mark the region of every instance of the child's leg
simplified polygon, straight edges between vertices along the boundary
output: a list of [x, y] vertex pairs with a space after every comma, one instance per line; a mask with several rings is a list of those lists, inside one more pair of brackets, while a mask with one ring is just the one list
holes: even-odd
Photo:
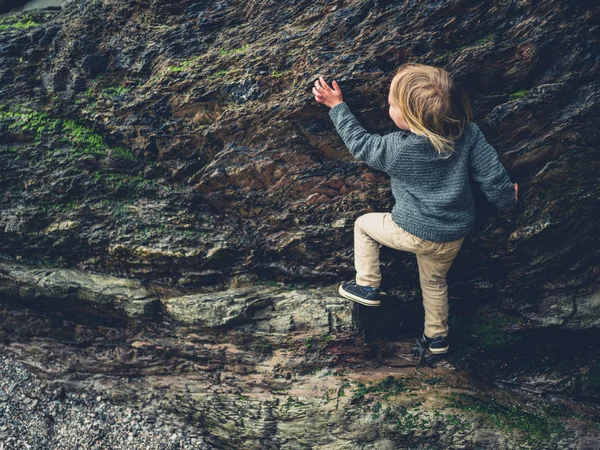
[[380, 287], [381, 283], [380, 260], [380, 249], [382, 245], [392, 248], [412, 252], [418, 252], [419, 248], [414, 239], [410, 234], [396, 225], [391, 218], [391, 213], [368, 213], [361, 216], [355, 221], [354, 232], [354, 252], [356, 275], [356, 284], [363, 286]]
[[459, 240], [445, 243], [433, 254], [425, 255], [421, 254], [417, 254], [420, 283], [422, 291], [425, 316], [424, 332], [427, 337], [432, 338], [438, 335], [448, 336], [448, 320], [449, 310], [448, 301], [447, 274], [461, 247], [464, 238]]

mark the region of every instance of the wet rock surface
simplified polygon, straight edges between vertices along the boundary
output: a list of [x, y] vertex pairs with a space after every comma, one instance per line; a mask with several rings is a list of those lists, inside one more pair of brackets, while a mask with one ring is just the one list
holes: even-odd
[[[486, 448], [592, 448], [600, 438], [600, 415], [597, 410], [600, 370], [594, 336], [582, 336], [578, 348], [556, 343], [552, 349], [547, 338], [525, 343], [487, 323], [478, 328], [471, 322], [454, 324], [459, 331], [453, 335], [452, 352], [444, 359], [426, 362], [417, 373], [416, 334], [396, 329], [395, 337], [380, 333], [374, 310], [385, 316], [398, 307], [397, 298], [387, 296], [380, 308], [364, 307], [336, 296], [336, 286], [294, 288], [284, 285], [243, 285], [220, 292], [179, 292], [152, 284], [146, 287], [161, 304], [156, 315], [131, 317], [111, 304], [122, 301], [122, 292], [105, 288], [105, 301], [96, 305], [93, 313], [38, 296], [4, 299], [0, 308], [0, 349], [6, 373], [0, 386], [0, 430], [13, 448], [24, 441], [33, 448], [57, 448], [54, 439], [61, 439], [62, 448], [144, 448], [148, 439], [154, 439], [153, 448], [324, 448]], [[24, 385], [20, 396], [11, 395], [25, 370], [36, 385]], [[96, 283], [105, 287], [116, 280], [109, 276], [98, 276]], [[45, 287], [62, 286], [64, 279], [49, 277]], [[87, 278], [88, 273], [72, 271], [70, 282]], [[39, 409], [28, 408], [25, 397], [38, 399]], [[46, 406], [59, 417], [47, 418]], [[117, 421], [117, 427], [107, 430], [111, 420]], [[27, 435], [19, 432], [30, 422]], [[141, 426], [156, 419], [156, 425]]]
[[[369, 1], [315, 2], [158, 1], [124, 2], [91, 0], [65, 2], [61, 10], [36, 10], [0, 15], [0, 301], [2, 354], [77, 395], [103, 391], [114, 401], [143, 414], [145, 401], [203, 431], [199, 444], [220, 448], [537, 448], [597, 448], [600, 365], [594, 344], [599, 337], [598, 274], [598, 128], [598, 10], [591, 2], [390, 2]], [[519, 211], [501, 214], [475, 189], [479, 217], [450, 272], [452, 356], [430, 371], [430, 378], [416, 377], [411, 347], [423, 324], [415, 256], [382, 248], [383, 288], [390, 296], [380, 308], [359, 307], [337, 297], [336, 282], [353, 277], [353, 223], [363, 212], [392, 210], [393, 201], [387, 176], [353, 159], [338, 137], [324, 107], [315, 102], [310, 87], [319, 74], [338, 81], [353, 112], [369, 131], [383, 134], [394, 130], [386, 111], [387, 92], [395, 67], [410, 59], [450, 69], [471, 98], [475, 119], [519, 188]], [[3, 409], [0, 425], [4, 438], [24, 439], [18, 429], [29, 420], [34, 431], [42, 417], [31, 411], [21, 422], [8, 422], [13, 410]], [[74, 400], [65, 407], [78, 418], [87, 411]], [[58, 435], [66, 413], [49, 430]], [[167, 442], [159, 428], [155, 443]]]
[[97, 449], [191, 449], [209, 450], [215, 448], [205, 442], [201, 436], [202, 431], [184, 423], [177, 417], [166, 417], [165, 413], [150, 408], [135, 410], [122, 403], [116, 404], [92, 392], [75, 392], [66, 390], [63, 386], [39, 379], [27, 366], [6, 355], [0, 355], [0, 441], [5, 449], [74, 449], [78, 448]]
[[[457, 293], [477, 304], [492, 296], [501, 299], [503, 308], [530, 320], [529, 327], [597, 328], [598, 188], [596, 181], [597, 105], [597, 10], [584, 2], [503, 3], [470, 5], [464, 2], [381, 4], [376, 2], [294, 3], [282, 8], [273, 3], [218, 2], [210, 5], [162, 1], [131, 3], [88, 1], [66, 3], [60, 11], [36, 10], [3, 15], [0, 113], [2, 178], [2, 251], [8, 258], [130, 277], [154, 279], [181, 286], [227, 285], [240, 273], [288, 282], [330, 283], [353, 275], [352, 234], [354, 220], [367, 211], [390, 211], [394, 203], [387, 176], [353, 159], [338, 137], [323, 105], [316, 103], [309, 90], [319, 74], [338, 81], [352, 110], [370, 132], [393, 132], [384, 104], [393, 69], [406, 60], [422, 61], [450, 69], [472, 99], [475, 118], [521, 192], [518, 212], [500, 213], [477, 191], [478, 219], [453, 268]], [[417, 282], [413, 258], [400, 252], [383, 252], [384, 289], [402, 292]]]

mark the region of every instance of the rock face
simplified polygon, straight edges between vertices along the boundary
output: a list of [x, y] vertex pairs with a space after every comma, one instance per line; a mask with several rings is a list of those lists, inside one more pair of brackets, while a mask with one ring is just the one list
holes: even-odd
[[[20, 384], [16, 380], [0, 398], [0, 429], [32, 445], [36, 432], [19, 436], [12, 421], [3, 427], [5, 414], [18, 409], [20, 421], [29, 414], [37, 422], [49, 403], [52, 418], [73, 404], [56, 402], [56, 391], [80, 392], [81, 398], [102, 398], [111, 410], [123, 404], [137, 412], [136, 417], [157, 417], [182, 429], [183, 436], [203, 436], [203, 446], [182, 448], [255, 449], [459, 448], [518, 448], [526, 444], [533, 448], [583, 448], [599, 439], [598, 414], [588, 402], [598, 402], [597, 379], [600, 368], [575, 362], [579, 370], [557, 368], [549, 373], [540, 361], [527, 379], [511, 376], [506, 364], [496, 372], [495, 384], [482, 383], [459, 358], [452, 357], [416, 375], [410, 339], [404, 334], [394, 341], [368, 338], [368, 316], [354, 304], [336, 295], [335, 286], [299, 290], [284, 286], [242, 286], [225, 291], [187, 294], [155, 285], [141, 286], [111, 277], [74, 271], [32, 268], [6, 262], [1, 269], [3, 285], [19, 287], [4, 291], [0, 305], [0, 352], [25, 363], [41, 377], [52, 394], [47, 400], [38, 389], [35, 404], [20, 404], [12, 389]], [[77, 448], [79, 444], [101, 449], [109, 437], [81, 426], [81, 437], [70, 434], [68, 444], [49, 435], [44, 448]], [[480, 376], [490, 364], [461, 345], [457, 355], [466, 355], [467, 364], [476, 362]], [[150, 309], [121, 307], [139, 299], [161, 303], [158, 316]], [[91, 413], [95, 428], [105, 426], [103, 415]], [[508, 354], [531, 363], [532, 359], [511, 350]], [[586, 398], [586, 402], [569, 400], [572, 395]], [[47, 427], [61, 428], [49, 417]], [[146, 448], [132, 443], [118, 448]], [[552, 394], [551, 402], [539, 393]]]
[[[375, 376], [372, 356], [397, 341], [404, 356], [423, 321], [415, 256], [382, 248], [383, 289], [391, 296], [388, 305], [374, 311], [347, 304], [336, 295], [335, 283], [353, 277], [353, 223], [362, 213], [391, 210], [394, 201], [387, 176], [354, 160], [335, 131], [324, 106], [315, 102], [310, 89], [318, 76], [337, 80], [352, 111], [368, 130], [382, 134], [395, 130], [386, 110], [387, 91], [396, 66], [410, 60], [450, 69], [470, 97], [475, 119], [519, 188], [519, 211], [503, 214], [490, 205], [474, 184], [479, 217], [450, 272], [451, 328], [463, 353], [445, 371], [445, 391], [470, 387], [473, 364], [496, 384], [598, 403], [600, 367], [593, 364], [600, 317], [597, 157], [599, 11], [590, 1], [430, 2], [341, 1], [337, 2], [141, 1], [67, 1], [61, 10], [36, 10], [0, 16], [0, 279], [4, 348], [48, 375], [67, 381], [70, 369], [104, 374], [113, 391], [134, 402], [136, 390], [110, 379], [110, 373], [135, 375], [179, 400], [164, 403], [204, 425], [223, 448], [357, 448], [356, 443], [378, 442], [379, 448], [466, 445], [501, 448], [515, 444], [506, 434], [487, 430], [418, 435], [416, 429], [451, 425], [452, 418], [419, 426], [403, 402], [389, 406], [356, 429], [364, 417], [352, 403], [325, 416], [328, 403], [309, 402], [314, 386], [324, 397], [347, 386], [305, 371], [345, 367], [357, 379], [386, 385], [356, 386], [359, 400], [376, 389], [398, 391], [423, 388], [422, 381], [402, 378], [402, 390], [386, 374], [400, 376], [397, 357]], [[513, 425], [530, 412], [491, 406], [463, 396], [451, 405], [503, 417]], [[584, 431], [576, 438], [539, 431], [548, 445], [584, 445]], [[388, 434], [383, 416], [400, 426]], [[79, 361], [68, 352], [88, 348]], [[51, 337], [53, 351], [37, 339]], [[524, 356], [527, 368], [514, 361]]]
[[82, 312], [88, 311], [93, 312], [99, 307], [104, 306], [108, 310], [112, 310], [115, 315], [119, 314], [134, 318], [152, 316], [157, 309], [158, 299], [140, 285], [139, 281], [114, 277], [110, 277], [67, 269], [33, 268], [21, 265], [6, 263], [0, 270], [0, 296], [6, 300], [15, 300], [21, 302], [40, 302], [50, 306]]
[[[318, 75], [337, 79], [353, 112], [371, 132], [393, 132], [393, 124], [385, 112], [386, 93], [395, 68], [406, 60], [424, 62], [451, 70], [470, 96], [476, 120], [520, 189], [520, 210], [501, 214], [478, 192], [479, 221], [473, 233], [468, 236], [453, 269], [456, 295], [480, 303], [494, 296], [508, 309], [529, 319], [531, 327], [557, 326], [572, 329], [596, 327], [595, 299], [598, 291], [598, 163], [593, 150], [597, 145], [597, 9], [582, 2], [504, 2], [472, 4], [464, 1], [394, 5], [380, 2], [292, 3], [283, 8], [277, 3], [255, 2], [250, 5], [229, 1], [207, 4], [161, 1], [126, 3], [91, 1], [66, 3], [62, 11], [14, 14], [3, 16], [0, 127], [2, 131], [2, 250], [7, 258], [138, 278], [149, 278], [180, 286], [227, 285], [240, 273], [288, 282], [328, 283], [353, 276], [353, 223], [363, 212], [392, 210], [393, 201], [387, 176], [353, 159], [336, 133], [324, 106], [315, 102], [310, 89]], [[417, 283], [413, 255], [383, 251], [384, 289], [401, 293]], [[31, 17], [37, 25], [19, 29], [11, 24]]]

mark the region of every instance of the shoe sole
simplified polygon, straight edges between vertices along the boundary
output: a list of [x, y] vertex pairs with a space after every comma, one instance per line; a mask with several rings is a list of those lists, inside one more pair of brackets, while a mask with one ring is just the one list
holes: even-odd
[[367, 306], [375, 307], [380, 306], [380, 300], [368, 300], [357, 296], [344, 290], [342, 285], [340, 285], [338, 290], [340, 294], [341, 295], [345, 298], [352, 300], [356, 302], [364, 305]]
[[432, 354], [443, 354], [448, 352], [449, 348], [449, 346], [444, 347], [446, 348], [429, 348]]
[[432, 354], [442, 354], [447, 353], [449, 349], [449, 345], [445, 346], [447, 347], [439, 348], [434, 348], [428, 347], [427, 343], [423, 335], [422, 339], [423, 345], [427, 346]]

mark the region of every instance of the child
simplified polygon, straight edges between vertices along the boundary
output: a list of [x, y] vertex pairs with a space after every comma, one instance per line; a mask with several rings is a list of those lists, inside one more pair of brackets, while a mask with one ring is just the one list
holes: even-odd
[[399, 67], [391, 83], [388, 98], [390, 117], [401, 130], [384, 135], [370, 134], [362, 127], [343, 100], [342, 93], [335, 80], [331, 89], [321, 76], [313, 88], [316, 101], [330, 107], [329, 115], [342, 139], [352, 154], [372, 167], [390, 174], [395, 205], [390, 213], [365, 213], [354, 222], [354, 251], [356, 279], [340, 285], [339, 292], [342, 296], [367, 306], [379, 306], [381, 277], [379, 263], [379, 251], [382, 245], [416, 254], [425, 315], [422, 343], [434, 354], [446, 353], [448, 349], [448, 293], [446, 276], [461, 247], [465, 237], [472, 229], [475, 217], [475, 207], [468, 175], [479, 183], [487, 198], [501, 210], [511, 210], [517, 203], [518, 185], [511, 182], [494, 149], [486, 140], [478, 126], [471, 121], [472, 115], [468, 99], [447, 71], [437, 67], [414, 63], [406, 63]]

